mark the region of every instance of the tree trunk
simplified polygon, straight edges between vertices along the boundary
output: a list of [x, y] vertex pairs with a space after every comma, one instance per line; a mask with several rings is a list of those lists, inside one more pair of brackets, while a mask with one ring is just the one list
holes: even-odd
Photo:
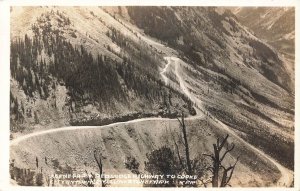
[[105, 178], [101, 175], [103, 175], [103, 167], [101, 157], [99, 154], [97, 157], [97, 152], [98, 151], [94, 150], [94, 157], [97, 163], [99, 170], [101, 181], [102, 188], [103, 187], [107, 186], [105, 184]]
[[219, 153], [218, 148], [216, 144], [213, 144], [214, 150], [214, 154], [213, 169], [212, 185], [214, 187], [218, 187], [219, 171], [219, 167], [220, 165], [219, 160], [220, 162], [219, 157]]
[[187, 141], [186, 127], [184, 121], [184, 116], [182, 111], [182, 121], [181, 126], [182, 124], [182, 129], [184, 141], [185, 148], [186, 158], [188, 173], [190, 176], [192, 172], [190, 157], [189, 150], [188, 139]]

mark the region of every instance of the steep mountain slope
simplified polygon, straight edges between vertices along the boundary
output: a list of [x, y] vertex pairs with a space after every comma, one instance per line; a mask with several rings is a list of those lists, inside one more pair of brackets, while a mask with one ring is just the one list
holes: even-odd
[[[72, 168], [74, 173], [84, 172], [87, 168], [89, 172], [95, 173], [97, 168], [92, 153], [94, 148], [98, 148], [102, 151], [104, 170], [105, 174], [126, 174], [131, 173], [124, 165], [124, 159], [129, 156], [137, 158], [140, 163], [140, 171], [144, 174], [144, 161], [146, 161], [146, 154], [155, 149], [165, 145], [172, 145], [174, 138], [179, 136], [178, 132], [179, 124], [176, 119], [171, 120], [159, 119], [150, 119], [146, 120], [140, 120], [130, 123], [115, 124], [104, 127], [83, 127], [77, 130], [71, 127], [63, 128], [65, 130], [55, 129], [51, 134], [50, 132], [22, 140], [18, 143], [13, 141], [11, 156], [12, 159], [17, 159], [23, 156], [22, 160], [17, 160], [18, 167], [35, 169], [35, 158], [43, 159], [46, 157], [49, 161], [46, 165], [43, 161], [40, 164], [49, 175], [55, 172], [50, 161], [58, 161], [61, 166], [67, 164]], [[226, 161], [226, 163], [231, 163], [233, 158], [240, 156], [240, 161], [234, 174], [231, 182], [233, 186], [245, 186], [249, 187], [266, 186], [270, 186], [274, 184], [280, 175], [276, 167], [265, 158], [255, 152], [244, 145], [237, 139], [231, 137], [230, 141], [236, 143], [236, 149]], [[209, 123], [204, 119], [187, 119], [187, 129], [189, 140], [191, 144], [191, 158], [201, 157], [203, 164], [210, 162], [200, 153], [210, 153], [216, 137], [223, 136], [226, 132], [215, 126], [215, 123]], [[59, 185], [57, 178], [54, 185]], [[185, 151], [180, 146], [180, 152]], [[137, 184], [132, 184], [128, 186], [137, 186]], [[265, 176], [266, 172], [270, 175]]]
[[151, 50], [149, 46], [102, 9], [93, 7], [89, 8], [64, 7], [54, 8], [27, 7], [12, 9], [11, 37], [12, 41], [11, 50], [12, 54], [11, 71], [11, 103], [12, 131], [23, 131], [25, 126], [50, 128], [64, 124], [82, 125], [87, 124], [104, 124], [116, 120], [124, 120], [144, 116], [151, 116], [156, 115], [174, 117], [181, 108], [187, 112], [192, 112], [189, 99], [183, 94], [165, 85], [159, 74], [159, 70], [164, 63], [161, 55]]
[[[208, 128], [213, 127], [211, 133], [216, 134], [220, 131], [230, 132], [236, 139], [241, 147], [245, 147], [255, 153], [255, 149], [249, 149], [249, 143], [265, 153], [268, 159], [272, 157], [288, 168], [293, 170], [294, 162], [294, 82], [286, 66], [286, 60], [272, 47], [252, 34], [238, 22], [235, 15], [223, 9], [196, 7], [60, 7], [38, 8], [12, 8], [11, 85], [11, 117], [13, 136], [18, 136], [19, 130], [27, 132], [70, 125], [100, 125], [137, 118], [151, 116], [176, 117], [182, 108], [186, 114], [198, 116], [210, 123]], [[262, 156], [272, 170], [267, 172], [275, 176], [271, 180], [261, 181], [258, 185], [272, 184], [279, 177], [271, 162]], [[202, 123], [197, 126], [193, 125], [191, 131], [197, 131], [197, 127], [203, 127]], [[242, 184], [253, 185], [250, 178]], [[133, 139], [144, 139], [139, 135], [135, 135]], [[254, 165], [250, 162], [244, 162], [246, 166]], [[148, 145], [147, 140], [138, 146]], [[154, 135], [149, 141], [156, 140]], [[24, 128], [26, 125], [35, 129]], [[204, 144], [204, 139], [197, 142]], [[19, 154], [13, 153], [14, 158]], [[105, 144], [110, 140], [103, 140]], [[21, 17], [23, 21], [16, 19]], [[239, 149], [244, 155], [243, 149]]]
[[131, 17], [131, 22], [144, 29], [145, 33], [160, 39], [178, 51], [183, 61], [181, 65], [181, 75], [193, 96], [202, 101], [205, 110], [232, 128], [245, 139], [293, 168], [293, 158], [282, 156], [293, 156], [294, 107], [293, 82], [285, 67], [285, 61], [276, 50], [250, 33], [236, 21], [236, 17], [229, 11], [213, 8], [183, 7], [128, 7], [128, 13]]
[[291, 55], [291, 56], [295, 54], [294, 50], [295, 30], [295, 8], [291, 7], [282, 7], [276, 8], [271, 7], [269, 8], [261, 7], [256, 8], [239, 8], [233, 9], [233, 12], [241, 23], [246, 26], [255, 33], [255, 35], [265, 40], [276, 48], [278, 48], [280, 51]]
[[258, 7], [256, 8], [233, 8], [231, 9], [241, 23], [247, 27], [254, 32], [256, 36], [264, 40], [277, 49], [280, 53], [284, 54], [285, 59], [290, 63], [287, 66], [293, 78], [294, 74], [294, 70], [295, 48], [295, 7]]

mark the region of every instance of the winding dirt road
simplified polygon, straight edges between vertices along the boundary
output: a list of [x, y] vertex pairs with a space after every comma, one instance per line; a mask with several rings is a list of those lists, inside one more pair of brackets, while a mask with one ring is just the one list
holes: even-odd
[[[83, 129], [91, 129], [108, 128], [113, 127], [118, 125], [127, 124], [132, 124], [145, 121], [155, 121], [153, 120], [160, 121], [172, 121], [176, 120], [177, 122], [177, 119], [176, 119], [153, 117], [154, 118], [144, 118], [136, 119], [124, 122], [120, 122], [112, 123], [107, 125], [99, 126], [70, 126], [52, 129], [41, 131], [35, 132], [18, 137], [10, 141], [10, 147], [16, 146], [21, 143], [21, 142], [31, 138], [34, 137], [42, 135], [49, 134], [57, 132], [61, 132], [74, 130]], [[198, 116], [192, 116], [187, 118], [186, 119], [186, 120], [190, 120], [199, 119], [202, 117]]]
[[[124, 122], [118, 122], [107, 125], [99, 126], [72, 126], [53, 129], [31, 133], [14, 139], [10, 141], [10, 147], [16, 146], [22, 142], [33, 137], [58, 132], [75, 130], [82, 129], [110, 128], [117, 125], [126, 124], [139, 123], [137, 122], [156, 120], [164, 121], [169, 120], [169, 121], [177, 119], [159, 118], [142, 118]], [[257, 153], [271, 162], [275, 165], [282, 174], [281, 178], [277, 182], [277, 186], [291, 186], [293, 179], [293, 172], [288, 169], [284, 167], [268, 155], [263, 152], [247, 142], [241, 138], [226, 125], [217, 119], [215, 118], [216, 122], [220, 125], [220, 128], [226, 130], [229, 134], [237, 139]], [[185, 82], [180, 75], [180, 67], [179, 58], [175, 57], [166, 57], [167, 63], [162, 73], [161, 74], [164, 79], [166, 84], [168, 82], [168, 78], [164, 75], [170, 65], [173, 64], [175, 65], [175, 73], [180, 83], [180, 89], [195, 103], [200, 105], [197, 106], [202, 108], [201, 100], [199, 100], [189, 92], [188, 88], [186, 87]], [[186, 118], [186, 120], [193, 120], [199, 118], [201, 118], [205, 115], [201, 115], [198, 109], [198, 115]]]
[[[197, 98], [191, 94], [188, 88], [184, 79], [180, 74], [182, 72], [180, 66], [185, 63], [173, 54], [176, 51], [169, 48], [141, 34], [140, 35], [144, 41], [161, 50], [168, 48], [168, 50], [163, 52], [168, 56], [164, 58], [168, 62], [160, 73], [165, 83], [168, 84], [169, 80], [166, 74], [171, 64], [175, 64], [175, 69], [174, 73], [179, 81], [180, 88], [185, 95], [190, 98], [190, 100], [194, 102], [199, 109], [196, 109], [198, 115], [191, 117], [185, 119], [188, 120], [192, 120], [198, 118], [202, 118], [205, 114], [201, 115], [203, 111], [207, 112], [202, 105], [202, 101]], [[284, 167], [276, 161], [271, 157], [247, 142], [241, 138], [226, 125], [217, 119], [215, 117], [215, 122], [219, 123], [219, 128], [225, 130], [232, 136], [239, 140], [248, 147], [260, 155], [268, 160], [276, 166], [281, 173], [281, 177], [277, 182], [277, 186], [286, 187], [290, 186], [293, 181], [293, 172], [288, 169]], [[90, 128], [88, 129], [103, 128], [107, 128], [122, 124], [137, 123], [137, 122], [155, 120], [159, 120], [163, 121], [170, 120], [175, 120], [177, 119], [159, 118], [143, 118], [141, 119], [137, 119], [125, 122], [119, 122], [107, 125], [101, 126], [75, 126], [65, 127], [36, 132], [19, 137], [16, 138], [10, 141], [10, 147], [16, 146], [22, 142], [33, 137], [52, 133], [66, 131], [82, 129]]]
[[[218, 127], [222, 129], [227, 131], [230, 135], [234, 137], [240, 141], [249, 148], [263, 157], [268, 160], [276, 166], [281, 173], [281, 177], [280, 178], [277, 182], [277, 186], [282, 187], [288, 187], [292, 185], [293, 179], [293, 171], [290, 170], [284, 167], [271, 157], [262, 151], [258, 149], [240, 137], [230, 128], [222, 122], [216, 118], [213, 119], [220, 125]], [[209, 114], [208, 110], [207, 112], [202, 106], [202, 101], [193, 96], [188, 89], [185, 84], [185, 82], [180, 74], [180, 59], [176, 57], [165, 57], [165, 58], [168, 62], [165, 68], [169, 67], [170, 63], [175, 65], [175, 73], [180, 83], [180, 87], [183, 92], [184, 93], [202, 110], [197, 110], [200, 111], [205, 111]], [[199, 115], [198, 111], [197, 114]]]
[[168, 68], [171, 63], [170, 61], [166, 59], [167, 60], [167, 64], [166, 65], [160, 73], [160, 74], [162, 77], [166, 85], [168, 85], [168, 78], [165, 73], [167, 72]]

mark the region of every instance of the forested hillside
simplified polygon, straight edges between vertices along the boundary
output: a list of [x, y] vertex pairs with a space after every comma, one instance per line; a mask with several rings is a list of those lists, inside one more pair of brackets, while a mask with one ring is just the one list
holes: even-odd
[[[60, 12], [49, 11], [38, 18], [36, 23], [32, 25], [33, 36], [19, 37], [11, 41], [11, 75], [12, 86], [16, 85], [21, 88], [17, 91], [13, 87], [11, 93], [11, 119], [13, 131], [24, 130], [27, 123], [40, 124], [43, 120], [49, 125], [60, 118], [65, 124], [82, 125], [87, 124], [98, 125], [120, 120], [126, 120], [138, 117], [149, 116], [175, 117], [181, 109], [193, 113], [190, 100], [186, 96], [166, 85], [160, 78], [158, 70], [160, 65], [164, 63], [163, 58], [150, 50], [144, 50], [142, 46], [134, 42], [119, 31], [112, 27], [105, 34], [114, 43], [121, 47], [125, 53], [114, 52], [111, 46], [106, 46], [107, 50], [120, 58], [118, 59], [113, 58], [109, 55], [100, 53], [94, 55], [82, 45], [75, 45], [65, 38], [61, 32], [53, 27], [51, 18], [56, 18], [61, 27], [70, 25], [72, 21]], [[56, 110], [56, 114], [50, 118], [46, 115], [44, 110]], [[34, 107], [44, 101], [46, 108]]]

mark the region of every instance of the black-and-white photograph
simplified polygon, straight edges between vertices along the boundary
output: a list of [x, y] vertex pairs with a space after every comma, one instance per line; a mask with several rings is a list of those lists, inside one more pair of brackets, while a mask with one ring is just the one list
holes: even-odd
[[10, 112], [9, 157], [9, 178], [11, 186], [66, 187], [225, 187], [294, 187], [295, 117], [295, 7], [165, 6], [10, 6], [10, 95], [9, 108]]

